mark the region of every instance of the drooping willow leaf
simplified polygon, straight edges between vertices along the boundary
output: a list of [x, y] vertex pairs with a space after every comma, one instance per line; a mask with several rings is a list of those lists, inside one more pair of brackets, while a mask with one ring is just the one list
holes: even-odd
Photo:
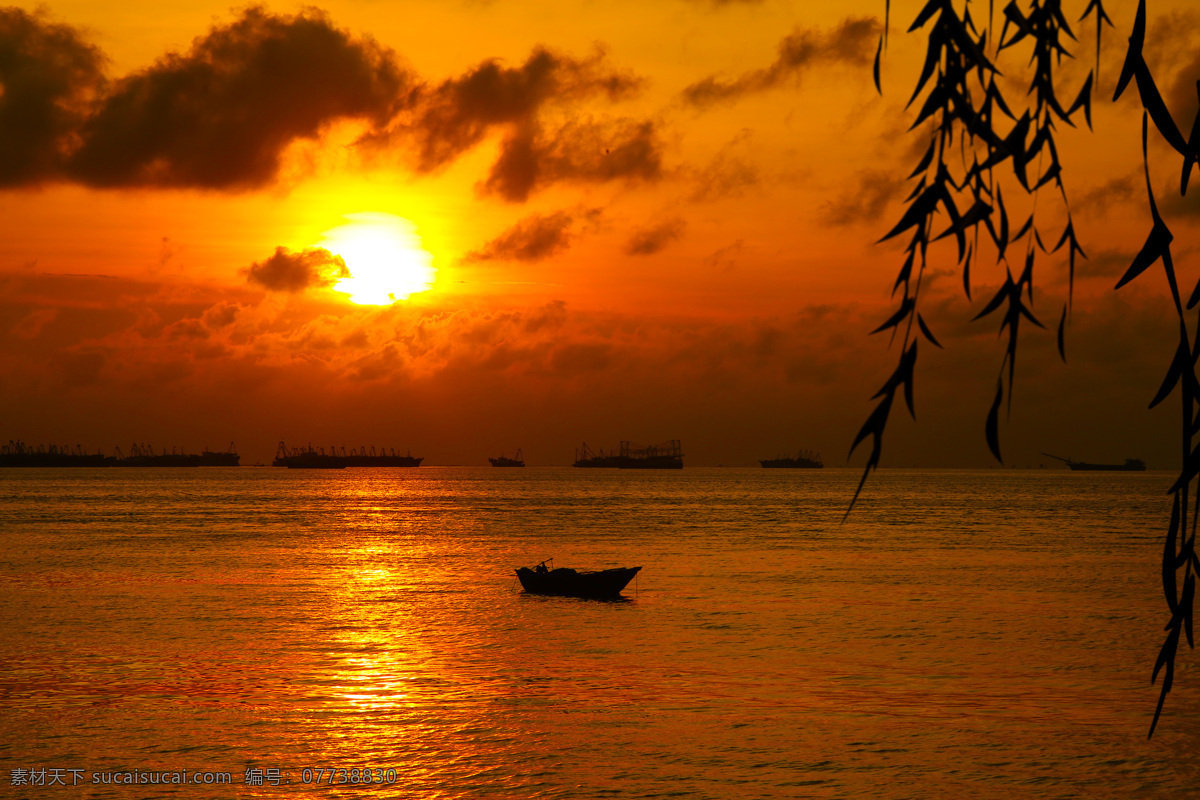
[[919, 327], [923, 335], [933, 344], [937, 347], [944, 349], [942, 346], [934, 336], [928, 327], [922, 316], [918, 313], [917, 318]]
[[1064, 363], [1066, 362], [1065, 351], [1065, 327], [1067, 320], [1067, 306], [1064, 304], [1063, 310], [1058, 327], [1056, 341], [1059, 354]]
[[[1193, 632], [1196, 569], [1200, 569], [1195, 547], [1196, 526], [1200, 516], [1200, 490], [1196, 494], [1190, 532], [1187, 524], [1189, 495], [1194, 481], [1200, 476], [1200, 446], [1193, 447], [1192, 438], [1200, 432], [1200, 381], [1195, 370], [1200, 349], [1200, 323], [1194, 341], [1188, 331], [1188, 314], [1200, 301], [1200, 282], [1193, 291], [1185, 308], [1180, 295], [1171, 248], [1174, 236], [1158, 209], [1151, 180], [1148, 154], [1149, 120], [1165, 142], [1182, 155], [1181, 192], [1186, 195], [1191, 167], [1200, 155], [1196, 146], [1200, 139], [1200, 114], [1193, 125], [1191, 137], [1185, 142], [1158, 89], [1143, 54], [1146, 19], [1146, 0], [1140, 0], [1123, 66], [1113, 99], [1119, 98], [1132, 79], [1136, 81], [1143, 111], [1142, 130], [1142, 154], [1152, 229], [1139, 252], [1117, 285], [1118, 289], [1138, 277], [1154, 264], [1161, 261], [1179, 323], [1179, 342], [1167, 373], [1150, 404], [1153, 409], [1179, 388], [1181, 397], [1181, 443], [1182, 464], [1178, 477], [1167, 492], [1172, 495], [1171, 519], [1163, 546], [1162, 584], [1170, 616], [1151, 678], [1152, 684], [1163, 678], [1148, 736], [1153, 736], [1162, 713], [1165, 700], [1172, 687], [1179, 640], [1182, 631], [1190, 647], [1194, 645]], [[1182, 587], [1177, 580], [1182, 569]]]
[[[880, 242], [908, 233], [911, 238], [891, 291], [898, 305], [874, 333], [889, 331], [903, 342], [899, 366], [874, 400], [879, 401], [851, 446], [851, 453], [870, 436], [873, 446], [849, 508], [854, 506], [871, 471], [879, 466], [882, 441], [896, 392], [903, 388], [911, 413], [916, 337], [921, 336], [941, 348], [918, 305], [930, 251], [942, 240], [952, 238], [966, 296], [970, 299], [973, 266], [980, 257], [980, 227], [984, 228], [996, 249], [996, 262], [1006, 266], [1010, 245], [1023, 241], [1026, 258], [1019, 279], [1006, 267], [1006, 281], [975, 318], [1001, 311], [1000, 334], [1006, 338], [997, 395], [986, 430], [990, 450], [999, 459], [999, 403], [1007, 397], [1010, 410], [1021, 321], [1042, 327], [1033, 310], [1035, 253], [1048, 252], [1033, 214], [1012, 234], [1003, 185], [1006, 181], [1034, 197], [1052, 184], [1067, 202], [1055, 133], [1055, 122], [1073, 125], [1079, 112], [1091, 123], [1091, 100], [1095, 85], [1094, 72], [1071, 91], [1069, 106], [1059, 101], [1055, 66], [1071, 55], [1065, 43], [1075, 38], [1058, 0], [1012, 0], [1003, 8], [1001, 35], [993, 36], [994, 7], [989, 3], [989, 21], [982, 31], [967, 2], [960, 13], [952, 0], [924, 0], [908, 29], [924, 36], [924, 56], [906, 108], [912, 109], [911, 130], [929, 138], [908, 178], [914, 182], [904, 201], [905, 208]], [[997, 57], [1011, 48], [1026, 50], [1032, 75], [1024, 108], [1015, 106], [1002, 92]], [[1066, 245], [1072, 287], [1076, 255], [1085, 255], [1069, 218], [1068, 226], [1055, 249]], [[876, 50], [873, 78], [879, 90], [887, 25]], [[1065, 353], [1066, 306], [1058, 331], [1060, 353]], [[1105, 16], [1099, 0], [1093, 1], [1099, 24]]]
[[998, 430], [998, 416], [1003, 397], [1003, 382], [998, 380], [995, 397], [986, 419], [985, 429], [988, 446], [997, 461], [1003, 462], [1000, 450]]

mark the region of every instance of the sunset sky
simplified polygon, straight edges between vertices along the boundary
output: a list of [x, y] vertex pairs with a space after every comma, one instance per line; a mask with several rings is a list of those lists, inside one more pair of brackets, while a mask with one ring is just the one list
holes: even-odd
[[[925, 37], [904, 32], [920, 6], [896, 2], [880, 97], [871, 70], [883, 19], [883, 0], [834, 4], [676, 0], [657, 2], [336, 2], [235, 7], [204, 1], [114, 5], [90, 1], [9, 6], [0, 15], [0, 442], [83, 444], [90, 451], [141, 442], [193, 451], [237, 443], [245, 464], [270, 460], [277, 443], [399, 447], [436, 464], [476, 464], [521, 446], [530, 465], [571, 463], [574, 446], [682, 439], [687, 465], [745, 465], [804, 447], [838, 467], [898, 354], [885, 335], [867, 335], [893, 311], [889, 293], [902, 259], [902, 243], [874, 244], [895, 222], [925, 143], [905, 107], [919, 71]], [[1066, 294], [1065, 253], [1039, 257], [1034, 307], [1048, 331], [1023, 330], [1012, 415], [1000, 431], [1008, 464], [1037, 465], [1042, 450], [1099, 462], [1142, 456], [1153, 469], [1178, 466], [1175, 403], [1146, 411], [1173, 354], [1175, 329], [1159, 268], [1113, 292], [1150, 228], [1140, 157], [1140, 108], [1135, 90], [1110, 103], [1136, 4], [1110, 3], [1093, 125], [1059, 132], [1066, 186], [1086, 260], [1079, 265], [1064, 365], [1053, 335]], [[1002, 356], [996, 318], [969, 323], [1005, 277], [992, 252], [972, 269], [972, 301], [965, 298], [952, 243], [933, 248], [922, 313], [946, 350], [923, 346], [916, 370], [916, 425], [897, 412], [884, 445], [883, 466], [989, 466], [983, 430]], [[1151, 1], [1146, 55], [1180, 127], [1190, 131], [1200, 70], [1200, 8]], [[1200, 192], [1179, 198], [1177, 161], [1155, 143], [1150, 168], [1185, 283], [1191, 285], [1200, 237]], [[1075, 24], [1083, 4], [1067, 13], [1081, 41], [1060, 74], [1069, 99], [1095, 64], [1094, 22]], [[1058, 241], [1065, 219], [1053, 195], [1037, 209], [1043, 239]], [[1024, 98], [1023, 56], [1004, 53], [1010, 103]]]

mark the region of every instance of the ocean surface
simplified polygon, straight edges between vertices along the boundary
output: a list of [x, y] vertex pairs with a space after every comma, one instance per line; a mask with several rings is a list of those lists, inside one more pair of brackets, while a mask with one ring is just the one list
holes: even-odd
[[[1168, 616], [1159, 580], [1168, 473], [1073, 473], [1065, 470], [883, 471], [872, 477], [856, 510], [841, 522], [859, 473], [851, 470], [686, 469], [681, 472], [423, 467], [299, 472], [272, 468], [3, 470], [0, 479], [0, 796], [157, 798], [285, 797], [544, 798], [1179, 798], [1200, 796], [1200, 678], [1196, 652], [1181, 649], [1175, 687], [1153, 740], [1146, 736], [1159, 690], [1148, 682]], [[621, 603], [523, 595], [512, 570], [553, 557], [556, 567], [643, 566]]]

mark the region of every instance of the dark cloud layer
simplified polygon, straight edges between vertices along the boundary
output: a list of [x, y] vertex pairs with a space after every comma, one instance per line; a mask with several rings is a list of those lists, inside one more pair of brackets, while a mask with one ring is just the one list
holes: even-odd
[[336, 279], [350, 276], [343, 259], [322, 248], [309, 248], [299, 252], [293, 252], [283, 247], [277, 247], [275, 253], [268, 259], [253, 264], [243, 271], [250, 283], [274, 291], [297, 293], [312, 287], [330, 286]]
[[690, 198], [696, 201], [714, 200], [725, 197], [736, 197], [742, 195], [751, 187], [755, 186], [760, 180], [758, 171], [743, 155], [749, 148], [751, 133], [749, 129], [744, 129], [722, 147], [707, 166], [696, 174], [696, 188]]
[[602, 182], [624, 178], [655, 180], [662, 174], [662, 144], [654, 122], [621, 120], [600, 122], [585, 118], [553, 128], [543, 120], [546, 111], [600, 96], [613, 103], [636, 92], [643, 82], [635, 76], [612, 68], [602, 50], [585, 59], [574, 59], [538, 47], [520, 67], [506, 67], [490, 59], [465, 74], [421, 93], [411, 120], [397, 127], [392, 136], [406, 136], [415, 143], [417, 170], [428, 172], [442, 167], [483, 140], [494, 128], [507, 131], [499, 156], [480, 190], [512, 202], [521, 202], [540, 187], [557, 182]]
[[291, 17], [275, 16], [253, 7], [230, 26], [215, 28], [184, 55], [170, 54], [150, 68], [123, 79], [82, 129], [83, 145], [70, 161], [70, 172], [97, 186], [150, 185], [221, 188], [262, 186], [275, 178], [283, 150], [295, 139], [316, 137], [325, 125], [340, 118], [364, 118], [382, 126], [401, 106], [412, 81], [391, 52], [369, 39], [355, 40], [335, 27], [322, 12], [310, 9]]
[[573, 216], [564, 210], [547, 215], [534, 215], [520, 221], [479, 250], [467, 255], [467, 261], [510, 260], [529, 262], [539, 261], [562, 252], [568, 248], [572, 237], [571, 230], [574, 220]]
[[868, 223], [878, 221], [882, 216], [889, 202], [901, 193], [904, 186], [902, 178], [892, 172], [868, 170], [857, 174], [851, 187], [845, 190], [834, 199], [823, 204], [821, 210], [822, 220], [829, 225], [844, 226], [864, 222]]
[[493, 60], [486, 61], [460, 77], [445, 81], [432, 89], [423, 91], [413, 121], [404, 129], [416, 141], [418, 167], [423, 171], [438, 169], [480, 142], [494, 126], [511, 125], [527, 127], [536, 120], [539, 111], [547, 104], [571, 102], [602, 95], [613, 101], [631, 95], [642, 83], [634, 76], [616, 71], [608, 64], [604, 53], [600, 50], [587, 59], [574, 59], [537, 48], [521, 67], [506, 67]]
[[625, 252], [629, 255], [650, 255], [661, 251], [669, 244], [681, 236], [685, 226], [685, 221], [677, 217], [663, 222], [657, 225], [635, 232], [626, 245]]
[[396, 54], [369, 38], [353, 38], [315, 8], [285, 17], [252, 6], [230, 24], [215, 26], [185, 53], [170, 53], [148, 68], [107, 84], [102, 74], [103, 57], [73, 29], [15, 9], [0, 11], [0, 186], [32, 185], [62, 179], [99, 187], [147, 186], [239, 190], [264, 186], [277, 179], [285, 151], [296, 140], [315, 139], [332, 123], [349, 118], [366, 123], [362, 146], [411, 148], [417, 172], [430, 172], [448, 164], [492, 134], [504, 135], [501, 154], [479, 189], [510, 201], [523, 201], [535, 190], [556, 182], [600, 182], [622, 179], [655, 180], [661, 176], [663, 145], [656, 123], [640, 120], [579, 118], [577, 105], [596, 98], [615, 103], [639, 90], [641, 79], [610, 64], [603, 50], [579, 59], [538, 48], [520, 66], [508, 67], [492, 59], [440, 84], [425, 84], [402, 65]]
[[[1174, 120], [1185, 137], [1189, 134], [1193, 121], [1200, 110], [1200, 96], [1197, 85], [1200, 75], [1200, 38], [1196, 35], [1200, 27], [1200, 8], [1178, 8], [1170, 10], [1159, 10], [1149, 16], [1144, 54], [1156, 84]], [[1125, 47], [1107, 48], [1114, 51], [1117, 57], [1109, 67], [1113, 70], [1119, 70], [1124, 59]], [[1177, 174], [1175, 194], [1179, 187]]]
[[1196, 175], [1192, 174], [1192, 183], [1186, 196], [1180, 196], [1178, 183], [1171, 186], [1169, 191], [1162, 195], [1161, 211], [1165, 214], [1194, 219], [1200, 217], [1200, 191], [1196, 187]]
[[734, 270], [738, 265], [739, 259], [747, 250], [744, 240], [739, 239], [734, 242], [713, 252], [704, 262], [710, 266], [727, 272]]
[[600, 183], [618, 179], [657, 180], [662, 174], [662, 146], [655, 123], [624, 121], [605, 125], [588, 120], [571, 122], [549, 135], [533, 124], [522, 128], [504, 142], [500, 155], [480, 189], [486, 193], [496, 194], [511, 202], [524, 201], [536, 189], [551, 183], [566, 181], [585, 183]]
[[102, 85], [102, 57], [98, 50], [81, 40], [77, 32], [66, 26], [52, 23], [40, 14], [30, 14], [18, 8], [0, 8], [0, 186], [13, 186], [39, 182], [55, 175], [92, 98]]
[[[866, 400], [893, 367], [888, 350], [863, 333], [892, 311], [883, 304], [802, 306], [797, 313], [763, 318], [674, 316], [635, 309], [579, 312], [559, 302], [517, 307], [463, 304], [455, 308], [403, 304], [375, 307], [300, 298], [285, 304], [267, 302], [251, 287], [151, 283], [121, 278], [0, 272], [0, 386], [0, 414], [22, 426], [8, 435], [36, 441], [70, 422], [89, 446], [159, 435], [206, 437], [219, 430], [268, 459], [278, 440], [262, 432], [289, 430], [326, 441], [358, 438], [402, 418], [422, 419], [425, 440], [410, 443], [435, 463], [471, 463], [483, 438], [496, 435], [497, 402], [503, 402], [503, 435], [570, 463], [572, 439], [611, 440], [676, 425], [694, 463], [727, 463], [772, 452], [782, 434], [804, 419], [804, 445], [843, 453], [869, 407]], [[1054, 441], [1056, 450], [1103, 446], [1143, 457], [1153, 465], [1169, 465], [1172, 414], [1144, 411], [1175, 350], [1169, 300], [1134, 286], [1076, 295], [1065, 366], [1058, 357], [1053, 328], [1023, 336], [1013, 423], [1004, 430], [1005, 451], [1022, 463]], [[928, 296], [922, 314], [947, 349], [923, 351], [917, 382], [918, 426], [897, 430], [888, 464], [988, 465], [982, 429], [1000, 359], [993, 323], [973, 324], [951, 280]], [[1042, 318], [1059, 310], [1062, 294], [1039, 301]], [[980, 281], [976, 302], [984, 303], [999, 286]], [[710, 405], [691, 417], [699, 398]], [[320, 312], [298, 318], [301, 307]]]
[[1173, 83], [1168, 89], [1167, 100], [1171, 111], [1182, 131], [1186, 133], [1190, 130], [1190, 126], [1200, 109], [1200, 92], [1196, 83], [1200, 78], [1200, 52], [1196, 52], [1190, 62], [1180, 68]]
[[723, 81], [712, 75], [684, 89], [684, 100], [694, 106], [703, 107], [773, 88], [792, 78], [798, 77], [807, 69], [815, 65], [840, 62], [856, 65], [869, 65], [874, 41], [880, 32], [880, 24], [873, 18], [848, 18], [832, 31], [797, 30], [783, 39], [779, 46], [778, 58], [767, 67], [745, 73], [732, 81]]
[[1145, 184], [1140, 172], [1133, 172], [1111, 179], [1081, 194], [1073, 206], [1081, 213], [1101, 215], [1113, 207], [1123, 205], [1137, 198], [1145, 192]]

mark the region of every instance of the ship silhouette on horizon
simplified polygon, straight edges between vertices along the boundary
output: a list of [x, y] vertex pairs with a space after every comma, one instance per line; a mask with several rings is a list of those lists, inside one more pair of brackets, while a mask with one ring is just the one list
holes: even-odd
[[659, 444], [644, 446], [625, 440], [621, 441], [619, 451], [615, 455], [611, 450], [606, 455], [602, 449], [593, 453], [585, 442], [576, 451], [576, 460], [572, 466], [590, 468], [648, 469], [683, 469], [681, 441], [676, 438]]
[[8, 444], [0, 447], [0, 467], [29, 467], [42, 468], [87, 467], [210, 467], [240, 466], [240, 457], [232, 441], [227, 451], [222, 452], [205, 449], [201, 454], [186, 453], [173, 448], [168, 452], [165, 448], [156, 453], [151, 445], [135, 443], [130, 446], [130, 452], [127, 457], [118, 445], [114, 450], [114, 455], [108, 457], [101, 452], [89, 454], [80, 446], [30, 446], [19, 440], [10, 440]]
[[378, 453], [373, 445], [369, 450], [365, 446], [357, 449], [351, 448], [348, 453], [345, 447], [331, 447], [328, 452], [323, 448], [314, 448], [310, 443], [306, 447], [288, 448], [285, 442], [281, 440], [272, 466], [285, 467], [292, 469], [340, 469], [350, 467], [419, 467], [424, 457], [414, 457], [409, 454], [401, 455], [396, 453], [395, 449], [379, 448]]
[[823, 463], [819, 454], [812, 451], [801, 450], [794, 456], [781, 456], [774, 459], [763, 460], [759, 462], [763, 468], [802, 468], [806, 469], [823, 468]]
[[502, 453], [501, 457], [488, 459], [493, 467], [525, 467], [522, 449], [518, 448], [514, 458], [508, 458]]
[[1127, 458], [1123, 464], [1101, 464], [1075, 461], [1070, 458], [1066, 458], [1043, 452], [1042, 455], [1064, 462], [1072, 471], [1146, 471], [1146, 464], [1142, 459]]

